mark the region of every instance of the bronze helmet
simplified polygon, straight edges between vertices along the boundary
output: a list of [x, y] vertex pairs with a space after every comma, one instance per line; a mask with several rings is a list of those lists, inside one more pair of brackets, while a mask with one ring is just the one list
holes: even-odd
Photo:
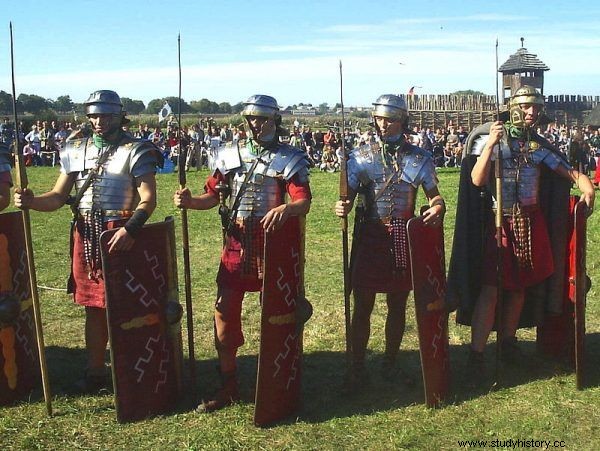
[[[524, 104], [534, 104], [543, 107], [544, 103], [544, 96], [533, 87], [529, 85], [523, 85], [518, 89], [511, 98], [508, 105], [509, 109], [510, 119], [511, 124], [516, 127], [523, 128], [527, 127], [525, 120], [525, 113], [521, 107]], [[542, 111], [540, 111], [536, 123], [542, 117]]]

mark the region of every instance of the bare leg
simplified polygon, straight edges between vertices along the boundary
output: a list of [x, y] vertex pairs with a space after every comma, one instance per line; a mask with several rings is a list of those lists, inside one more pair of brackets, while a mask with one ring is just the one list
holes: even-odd
[[405, 329], [406, 304], [409, 291], [403, 291], [398, 293], [388, 293], [386, 299], [388, 310], [385, 327], [386, 344], [385, 349], [385, 354], [386, 360], [393, 361], [395, 360], [399, 351]]
[[[494, 324], [496, 306], [497, 290], [495, 286], [484, 285], [476, 304], [472, 320], [472, 339], [471, 346], [474, 351], [483, 352], [491, 331]], [[515, 337], [524, 303], [524, 291], [506, 291], [503, 304], [503, 321], [501, 335], [503, 339]]]
[[473, 313], [471, 329], [471, 349], [479, 353], [483, 352], [491, 331], [494, 326], [497, 291], [496, 287], [488, 285], [483, 285]]
[[352, 340], [353, 364], [361, 366], [364, 364], [366, 350], [370, 334], [370, 318], [374, 305], [376, 294], [374, 291], [364, 290], [354, 290], [354, 309], [352, 319]]
[[219, 370], [221, 381], [221, 388], [211, 399], [204, 401], [198, 408], [198, 412], [211, 412], [230, 405], [240, 398], [237, 385], [237, 369], [236, 360], [237, 350], [244, 342], [241, 330], [241, 311], [244, 292], [223, 287], [219, 287], [217, 295], [217, 301], [215, 306], [214, 319], [215, 344], [219, 360]]
[[95, 372], [102, 371], [103, 375], [104, 373], [106, 347], [108, 342], [108, 329], [105, 309], [90, 307], [86, 307], [85, 336], [87, 355], [87, 365], [88, 371]]
[[506, 293], [505, 301], [503, 305], [503, 326], [502, 337], [505, 339], [515, 337], [524, 303], [524, 291], [511, 291]]
[[243, 336], [241, 330], [241, 317], [242, 303], [244, 292], [226, 288], [220, 287], [217, 294], [217, 300], [214, 316], [215, 343], [219, 359], [220, 369], [222, 373], [229, 373], [236, 370], [236, 360], [237, 350], [243, 343]]

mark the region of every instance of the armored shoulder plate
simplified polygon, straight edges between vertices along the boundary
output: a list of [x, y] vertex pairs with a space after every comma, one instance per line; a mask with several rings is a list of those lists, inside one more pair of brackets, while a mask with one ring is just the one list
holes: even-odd
[[350, 188], [356, 191], [361, 183], [365, 185], [376, 178], [378, 173], [382, 172], [381, 170], [382, 164], [379, 151], [380, 147], [378, 143], [373, 143], [369, 144], [364, 144], [353, 149], [349, 154], [347, 166], [348, 181]]
[[164, 158], [161, 152], [155, 144], [150, 141], [139, 138], [135, 138], [129, 136], [120, 144], [131, 148], [130, 165], [133, 175], [137, 177], [145, 173], [153, 171], [157, 166], [162, 167], [164, 162]]
[[[476, 128], [467, 138], [467, 144], [463, 152], [463, 156], [473, 155], [480, 156], [489, 138], [489, 130], [491, 123], [488, 123]], [[502, 150], [503, 159], [509, 158], [511, 154], [509, 143], [507, 139], [503, 138], [500, 142], [500, 146]], [[495, 150], [491, 159], [495, 159], [497, 154], [497, 150]]]
[[86, 166], [85, 162], [86, 150], [89, 142], [89, 138], [76, 138], [74, 139], [68, 139], [65, 144], [65, 146], [60, 152], [60, 159], [62, 170], [64, 173], [68, 174], [85, 170]]
[[12, 164], [12, 156], [10, 152], [10, 148], [9, 145], [3, 142], [0, 142], [0, 172], [6, 172], [11, 170]]
[[290, 180], [293, 176], [297, 174], [302, 182], [306, 181], [308, 178], [310, 163], [305, 152], [298, 148], [286, 144], [282, 144], [277, 147], [277, 151], [273, 156], [273, 158], [266, 173], [267, 176], [278, 178], [282, 178], [285, 180]]
[[213, 174], [218, 170], [221, 174], [225, 175], [234, 170], [242, 166], [242, 161], [240, 155], [240, 150], [237, 143], [228, 143], [228, 144], [213, 148], [209, 148], [208, 155], [208, 164]]
[[[436, 185], [437, 185], [437, 179], [432, 159], [429, 153], [423, 149], [413, 145], [407, 145], [408, 149], [405, 152], [401, 179], [406, 182], [412, 185], [416, 188], [430, 179], [435, 179], [430, 181]], [[427, 182], [425, 188], [431, 188], [431, 183]]]
[[[471, 142], [471, 146], [470, 151], [467, 155], [471, 155], [480, 156], [482, 151], [489, 138], [489, 134], [476, 136]], [[502, 150], [502, 159], [510, 158], [511, 154], [509, 145], [507, 141], [503, 139], [500, 143], [500, 147]], [[494, 154], [492, 155], [492, 159], [495, 160], [498, 151], [494, 150]]]
[[[148, 172], [157, 166], [162, 166], [163, 160], [162, 154], [159, 150], [152, 142], [141, 139], [137, 139], [127, 135], [119, 144], [117, 153], [120, 160], [131, 169], [140, 167], [140, 170], [135, 172], [133, 176], [139, 176], [141, 172]], [[90, 138], [76, 138], [67, 140], [65, 147], [61, 150], [60, 155], [62, 170], [67, 174], [75, 172], [80, 172], [94, 168], [97, 162], [99, 150], [96, 148]]]
[[[365, 186], [374, 181], [381, 179], [389, 170], [384, 167], [384, 163], [381, 154], [380, 147], [378, 143], [372, 144], [365, 144], [353, 150], [349, 155], [348, 168], [348, 179], [350, 187], [354, 190], [358, 190], [359, 184]], [[437, 179], [432, 159], [428, 152], [416, 146], [411, 145], [407, 145], [403, 152], [400, 180], [417, 187], [421, 184], [425, 184], [426, 189], [432, 188], [432, 184], [437, 185]]]
[[[463, 151], [463, 158], [464, 158], [470, 155], [477, 155], [481, 154], [485, 140], [482, 145], [481, 142], [482, 142], [479, 138], [484, 135], [487, 137], [489, 133], [492, 122], [488, 122], [480, 125], [471, 131], [467, 137], [465, 145]], [[476, 140], [479, 144], [475, 145]]]

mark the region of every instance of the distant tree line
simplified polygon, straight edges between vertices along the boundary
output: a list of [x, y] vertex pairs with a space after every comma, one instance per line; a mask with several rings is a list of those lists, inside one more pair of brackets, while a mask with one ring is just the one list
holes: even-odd
[[[20, 94], [17, 98], [17, 109], [19, 113], [27, 113], [35, 115], [47, 115], [52, 112], [59, 114], [74, 112], [83, 115], [83, 104], [73, 102], [69, 95], [61, 95], [54, 100], [31, 94]], [[181, 104], [181, 113], [216, 114], [238, 114], [243, 108], [243, 102], [232, 105], [227, 102], [218, 103], [204, 98], [188, 102], [182, 99]], [[134, 115], [141, 114], [157, 114], [167, 101], [175, 114], [179, 113], [179, 99], [175, 97], [156, 98], [150, 101], [147, 106], [140, 100], [136, 100], [125, 97], [121, 97], [124, 107], [128, 114]], [[0, 89], [0, 114], [11, 114], [13, 109], [12, 95]]]
[[[33, 94], [20, 94], [17, 99], [17, 107], [19, 114], [28, 113], [40, 117], [49, 117], [59, 114], [74, 113], [83, 114], [83, 104], [73, 102], [69, 95], [61, 95], [54, 100]], [[243, 103], [239, 102], [233, 105], [227, 102], [218, 103], [205, 98], [188, 102], [181, 100], [181, 113], [214, 114], [237, 114], [243, 110]], [[142, 100], [136, 100], [125, 97], [121, 98], [125, 109], [129, 115], [146, 114], [157, 114], [167, 101], [175, 114], [179, 114], [179, 100], [176, 96], [152, 99], [146, 106]], [[327, 103], [322, 103], [315, 107], [311, 104], [302, 102], [287, 107], [293, 111], [299, 108], [315, 108], [318, 114], [328, 114], [331, 110], [336, 111], [342, 107], [339, 102], [331, 109]], [[0, 114], [7, 115], [12, 113], [12, 95], [0, 89]], [[450, 93], [456, 95], [473, 95], [484, 94], [478, 91], [464, 90]], [[365, 117], [369, 114], [364, 112]], [[356, 113], [363, 113], [361, 110]]]

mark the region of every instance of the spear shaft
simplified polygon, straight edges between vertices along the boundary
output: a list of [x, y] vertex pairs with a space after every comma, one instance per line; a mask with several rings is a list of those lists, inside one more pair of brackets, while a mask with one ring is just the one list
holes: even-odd
[[[196, 393], [196, 375], [193, 324], [193, 315], [191, 285], [191, 281], [188, 218], [186, 208], [181, 208], [182, 238], [182, 246], [184, 265], [184, 276], [186, 315], [188, 338], [189, 367], [193, 393]], [[178, 168], [179, 190], [186, 188], [186, 173], [185, 168], [186, 150], [183, 149], [181, 137], [181, 131], [182, 125], [181, 120], [182, 98], [181, 88], [182, 84], [181, 57], [181, 44], [180, 35], [178, 35], [178, 68], [179, 74], [178, 97], [179, 101], [178, 106], [178, 137], [179, 147]]]
[[[24, 228], [25, 242], [26, 251], [30, 282], [30, 289], [32, 300], [36, 333], [36, 337], [42, 382], [43, 392], [48, 415], [52, 417], [52, 406], [51, 397], [45, 353], [45, 349], [41, 317], [33, 250], [29, 208], [21, 209]], [[13, 115], [15, 127], [14, 144], [16, 179], [16, 189], [23, 191], [27, 189], [28, 185], [28, 180], [19, 136], [16, 95], [14, 63], [13, 34], [12, 22], [10, 22], [11, 78], [12, 81]]]
[[[502, 187], [503, 175], [503, 169], [502, 165], [503, 155], [502, 147], [498, 143], [498, 151], [495, 162], [496, 206], [495, 224], [496, 228], [497, 264], [497, 268], [496, 319], [497, 317], [495, 375], [496, 383], [499, 383], [500, 371], [500, 362], [502, 350], [503, 328], [504, 323], [503, 312], [503, 283], [502, 240], [503, 231], [502, 227], [503, 205]], [[496, 40], [495, 52], [496, 62], [496, 120], [500, 121], [499, 95], [498, 90], [498, 40]]]
[[[350, 300], [351, 288], [349, 260], [348, 229], [348, 219], [345, 215], [341, 220], [343, 263], [344, 304], [346, 351], [347, 364], [350, 364], [352, 356], [351, 325]], [[340, 164], [340, 168], [339, 199], [344, 202], [348, 200], [349, 194], [347, 171], [347, 158], [344, 135], [345, 129], [345, 118], [343, 98], [343, 80], [342, 63], [340, 59], [339, 66], [340, 92], [340, 101], [342, 114], [341, 141], [342, 158]]]

